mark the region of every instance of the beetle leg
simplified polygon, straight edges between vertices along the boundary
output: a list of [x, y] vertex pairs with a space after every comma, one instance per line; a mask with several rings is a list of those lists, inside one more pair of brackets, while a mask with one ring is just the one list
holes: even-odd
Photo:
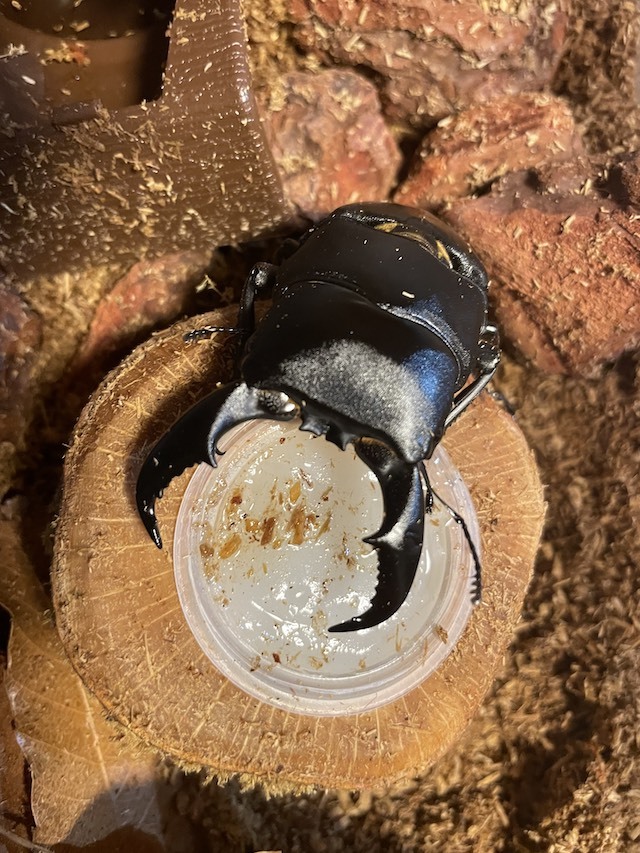
[[241, 334], [244, 340], [251, 335], [255, 328], [255, 315], [254, 306], [256, 294], [260, 291], [268, 288], [273, 284], [276, 267], [268, 263], [260, 262], [253, 266], [244, 284], [241, 295], [237, 326], [233, 327], [219, 326], [207, 326], [192, 330], [184, 334], [183, 338], [185, 342], [191, 342], [202, 339], [207, 339], [220, 332], [235, 334]]
[[259, 262], [253, 267], [244, 283], [240, 299], [240, 305], [238, 317], [238, 329], [243, 335], [245, 340], [255, 331], [255, 299], [258, 292], [265, 290], [273, 285], [277, 269], [275, 265], [264, 262]]
[[405, 462], [389, 448], [379, 442], [366, 439], [360, 439], [353, 443], [357, 454], [375, 474], [381, 486], [384, 505], [384, 516], [382, 524], [377, 533], [363, 540], [373, 546], [378, 555], [378, 583], [370, 608], [361, 615], [329, 628], [329, 632], [347, 632], [372, 627], [391, 617], [405, 601], [414, 580], [422, 549], [424, 522], [424, 495], [418, 466]]
[[243, 383], [231, 383], [216, 390], [194, 405], [163, 437], [155, 446], [144, 462], [137, 481], [136, 494], [137, 508], [147, 531], [158, 548], [163, 547], [155, 512], [155, 504], [171, 481], [189, 467], [204, 462], [216, 467], [217, 441], [229, 429], [247, 420], [259, 418], [270, 418], [278, 420], [289, 420], [296, 415], [297, 408], [285, 394], [252, 388]]
[[474, 605], [479, 603], [481, 599], [482, 589], [482, 573], [480, 560], [476, 546], [472, 538], [467, 524], [463, 517], [451, 506], [438, 495], [432, 488], [429, 483], [425, 463], [420, 461], [419, 465], [423, 479], [427, 486], [427, 490], [430, 497], [427, 502], [426, 508], [429, 513], [432, 511], [434, 497], [448, 510], [456, 523], [460, 525], [471, 554], [474, 565], [474, 573], [471, 590], [471, 600]]
[[454, 400], [452, 408], [445, 421], [445, 428], [448, 428], [480, 393], [493, 377], [500, 360], [499, 336], [497, 328], [492, 325], [486, 325], [483, 331], [479, 346], [477, 362], [478, 368], [478, 374], [475, 380], [469, 385], [461, 390]]

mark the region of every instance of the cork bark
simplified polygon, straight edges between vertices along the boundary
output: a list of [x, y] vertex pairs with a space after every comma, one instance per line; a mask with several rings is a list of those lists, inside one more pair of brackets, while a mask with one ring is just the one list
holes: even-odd
[[466, 197], [486, 188], [499, 177], [514, 171], [534, 168], [566, 161], [572, 162], [585, 156], [586, 151], [568, 105], [561, 99], [547, 93], [525, 93], [495, 99], [443, 119], [436, 128], [425, 136], [410, 165], [409, 175], [395, 193], [394, 201], [420, 207], [437, 208], [446, 202]]
[[567, 28], [566, 4], [536, 0], [489, 2], [485, 0], [463, 0], [454, 4], [446, 0], [408, 4], [382, 0], [358, 3], [310, 0], [295, 0], [289, 7], [294, 39], [306, 54], [324, 63], [352, 66], [365, 70], [378, 81], [386, 116], [394, 123], [415, 128], [427, 128], [444, 116], [501, 96], [540, 89], [550, 82], [561, 56]]
[[[529, 173], [513, 173], [493, 185], [491, 193], [479, 198], [454, 201], [445, 214], [450, 223], [473, 244], [494, 282], [492, 296], [498, 321], [506, 337], [540, 368], [553, 372], [592, 373], [605, 361], [619, 357], [623, 351], [635, 348], [640, 340], [640, 313], [637, 305], [640, 292], [640, 233], [636, 205], [620, 203], [609, 193], [605, 194], [595, 188], [597, 176], [587, 172], [580, 177], [577, 162], [545, 169], [536, 188]], [[622, 182], [627, 181], [629, 198], [633, 198], [632, 174], [622, 175]], [[630, 174], [634, 168], [632, 159], [624, 165]], [[574, 179], [573, 189], [566, 187]]]
[[[133, 493], [138, 470], [152, 444], [188, 406], [230, 375], [234, 344], [228, 336], [189, 346], [183, 342], [185, 323], [155, 337], [134, 352], [117, 371], [109, 375], [82, 415], [66, 460], [63, 503], [57, 533], [53, 583], [57, 623], [65, 647], [81, 677], [118, 721], [186, 766], [206, 766], [220, 773], [239, 773], [279, 791], [318, 786], [363, 789], [414, 775], [440, 757], [462, 733], [491, 685], [518, 620], [538, 544], [545, 509], [534, 459], [513, 419], [490, 396], [484, 396], [447, 432], [445, 446], [471, 490], [481, 524], [485, 594], [459, 643], [441, 669], [401, 699], [373, 712], [339, 718], [314, 718], [286, 713], [249, 697], [224, 678], [204, 656], [185, 622], [174, 586], [171, 531], [190, 472], [173, 481], [157, 510], [166, 538], [163, 552], [151, 545], [134, 508]], [[203, 316], [198, 322], [227, 324], [234, 319], [230, 312]]]

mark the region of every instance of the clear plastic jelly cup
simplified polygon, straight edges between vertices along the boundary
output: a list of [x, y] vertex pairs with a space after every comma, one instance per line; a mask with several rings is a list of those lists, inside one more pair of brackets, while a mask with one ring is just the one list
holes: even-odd
[[[362, 713], [397, 699], [420, 683], [444, 661], [461, 635], [472, 610], [471, 595], [474, 562], [461, 527], [437, 499], [425, 520], [424, 547], [414, 583], [405, 602], [391, 618], [372, 628], [346, 633], [329, 633], [327, 628], [366, 611], [374, 594], [377, 578], [377, 554], [362, 538], [377, 531], [382, 518], [382, 499], [377, 479], [349, 446], [344, 452], [322, 438], [298, 430], [298, 424], [253, 420], [229, 432], [220, 444], [224, 453], [216, 470], [204, 464], [197, 469], [185, 493], [177, 519], [174, 554], [176, 584], [184, 615], [200, 646], [216, 667], [235, 685], [265, 703], [300, 714], [334, 716]], [[445, 451], [439, 447], [426, 467], [436, 493], [463, 517], [478, 548], [479, 530], [470, 495]]]

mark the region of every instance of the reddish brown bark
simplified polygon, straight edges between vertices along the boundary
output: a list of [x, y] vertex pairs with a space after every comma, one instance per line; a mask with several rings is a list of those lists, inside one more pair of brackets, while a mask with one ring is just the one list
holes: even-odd
[[548, 94], [528, 94], [505, 96], [442, 120], [436, 129], [427, 135], [415, 158], [410, 175], [396, 194], [396, 200], [408, 204], [436, 208], [444, 202], [468, 195], [501, 176], [510, 172], [585, 156], [585, 150], [568, 105], [561, 99]]
[[314, 219], [340, 205], [354, 201], [387, 198], [392, 188], [400, 162], [400, 152], [382, 117], [378, 96], [374, 86], [353, 71], [328, 70], [320, 73], [292, 73], [285, 76], [265, 104], [267, 135], [271, 151], [279, 168], [286, 197], [302, 214]]
[[[591, 372], [600, 362], [614, 358], [640, 341], [640, 222], [633, 208], [624, 208], [589, 189], [589, 178], [580, 192], [536, 190], [522, 172], [505, 178], [490, 195], [477, 199], [454, 202], [446, 215], [450, 222], [468, 237], [494, 279], [493, 297], [499, 321], [506, 335], [539, 367], [552, 371]], [[547, 187], [553, 187], [553, 171], [546, 171]], [[560, 182], [567, 176], [561, 169]]]
[[542, 88], [551, 78], [559, 60], [566, 29], [566, 16], [556, 3], [525, 2], [504, 11], [489, 8], [480, 0], [464, 0], [454, 4], [446, 0], [436, 0], [430, 3], [402, 4], [388, 0], [357, 2], [295, 0], [289, 10], [296, 24], [294, 35], [304, 50], [324, 60], [369, 69], [381, 81], [385, 111], [394, 120], [422, 128], [457, 110], [503, 95]]

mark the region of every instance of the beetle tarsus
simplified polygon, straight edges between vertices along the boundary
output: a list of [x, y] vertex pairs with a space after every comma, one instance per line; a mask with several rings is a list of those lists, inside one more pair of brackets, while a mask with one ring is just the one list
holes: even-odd
[[354, 631], [376, 626], [391, 617], [406, 600], [416, 574], [422, 548], [424, 520], [424, 494], [418, 467], [404, 461], [389, 448], [379, 442], [361, 438], [353, 444], [357, 454], [375, 474], [380, 484], [384, 506], [384, 517], [379, 531], [363, 540], [374, 547], [378, 555], [378, 582], [374, 596], [367, 611], [360, 615], [328, 629], [333, 633]]
[[191, 330], [183, 335], [183, 340], [188, 343], [204, 339], [208, 339], [218, 333], [227, 333], [234, 334], [242, 332], [243, 330], [237, 327], [211, 326], [206, 326]]
[[[473, 540], [467, 524], [463, 517], [451, 506], [445, 501], [431, 488], [428, 488], [431, 493], [449, 512], [456, 523], [460, 525], [471, 554], [474, 566], [474, 572], [471, 584], [471, 601], [475, 605], [480, 602], [482, 595], [482, 572], [480, 559], [476, 545]], [[426, 478], [426, 468], [423, 462], [420, 466], [424, 478]]]

